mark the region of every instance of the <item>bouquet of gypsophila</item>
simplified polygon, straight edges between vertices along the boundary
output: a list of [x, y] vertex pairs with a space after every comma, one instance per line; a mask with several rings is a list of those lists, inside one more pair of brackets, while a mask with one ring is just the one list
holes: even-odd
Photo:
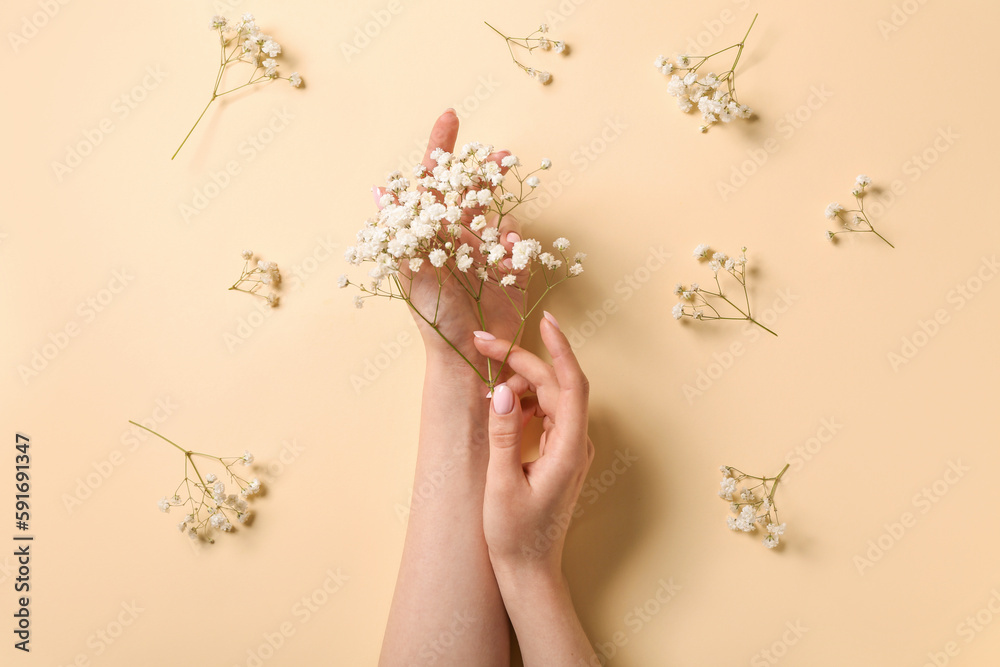
[[[415, 166], [413, 182], [397, 171], [388, 176], [386, 189], [379, 202], [380, 210], [357, 234], [357, 243], [348, 249], [344, 258], [353, 265], [370, 267], [367, 282], [354, 282], [345, 275], [340, 277], [340, 287], [356, 286], [355, 305], [360, 309], [368, 298], [379, 297], [402, 300], [449, 344], [492, 390], [505, 366], [488, 360], [486, 375], [460, 350], [441, 328], [442, 298], [446, 286], [453, 283], [474, 302], [479, 328], [487, 329], [488, 296], [501, 295], [521, 320], [513, 340], [517, 340], [527, 319], [553, 287], [583, 272], [584, 253], [569, 255], [570, 241], [559, 237], [548, 251], [534, 238], [515, 240], [510, 256], [499, 235], [503, 219], [529, 198], [540, 182], [536, 173], [551, 168], [551, 161], [544, 159], [538, 168], [524, 174], [520, 160], [514, 155], [492, 160], [493, 146], [471, 142], [452, 154], [437, 148], [430, 156], [436, 162], [431, 170], [422, 165]], [[433, 275], [438, 296], [433, 307], [419, 306], [411, 296], [414, 275], [427, 272]], [[543, 283], [542, 293], [536, 297], [529, 296], [529, 283]]]

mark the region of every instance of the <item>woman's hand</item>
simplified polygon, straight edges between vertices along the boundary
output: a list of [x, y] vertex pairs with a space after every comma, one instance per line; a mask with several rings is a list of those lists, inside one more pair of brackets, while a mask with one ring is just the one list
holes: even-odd
[[[508, 576], [529, 574], [553, 580], [561, 580], [561, 561], [566, 532], [587, 472], [593, 459], [594, 447], [587, 434], [589, 385], [566, 338], [551, 315], [547, 312], [540, 325], [541, 337], [553, 360], [551, 365], [515, 344], [506, 362], [515, 374], [504, 384], [494, 388], [489, 426], [490, 452], [484, 504], [484, 531], [491, 559], [501, 587]], [[538, 459], [522, 465], [522, 428], [530, 417], [541, 417], [543, 426]], [[512, 343], [478, 331], [474, 342], [482, 355], [501, 361]], [[535, 397], [520, 398], [529, 390]]]
[[[418, 272], [412, 273], [404, 263], [400, 270], [400, 283], [409, 294], [412, 314], [421, 333], [430, 362], [455, 368], [456, 372], [474, 375], [472, 369], [456, 354], [456, 350], [468, 360], [476, 364], [483, 376], [487, 377], [486, 363], [473, 344], [469, 331], [487, 328], [508, 339], [514, 338], [521, 323], [520, 315], [514, 303], [521, 301], [521, 295], [516, 289], [525, 278], [519, 275], [517, 284], [508, 288], [499, 287], [493, 280], [484, 287], [479, 305], [459, 280], [477, 290], [480, 282], [472, 273], [462, 274], [455, 269], [454, 262], [450, 260], [445, 266], [436, 269], [426, 261]], [[438, 164], [430, 155], [439, 148], [447, 152], [454, 152], [460, 121], [450, 108], [438, 118], [433, 127], [422, 163], [429, 172]], [[507, 272], [514, 242], [520, 240], [516, 220], [506, 215], [502, 220], [499, 239], [507, 249], [507, 264], [499, 267], [502, 276]], [[483, 211], [469, 208], [462, 221], [466, 228], [456, 244], [467, 243], [473, 248], [478, 265], [480, 240], [473, 235], [467, 227], [472, 217]], [[492, 154], [488, 159], [500, 163], [509, 152], [501, 151]], [[382, 195], [382, 189], [375, 188], [376, 202]], [[445, 339], [454, 345], [454, 350]]]

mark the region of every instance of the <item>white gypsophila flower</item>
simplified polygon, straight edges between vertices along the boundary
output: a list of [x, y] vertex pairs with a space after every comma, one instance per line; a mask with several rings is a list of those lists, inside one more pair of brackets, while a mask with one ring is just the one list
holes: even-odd
[[721, 473], [722, 473], [724, 477], [730, 477], [732, 476], [732, 472], [730, 468], [730, 467], [724, 465], [719, 467], [719, 469]]
[[568, 269], [568, 274], [575, 277], [580, 275], [584, 272], [584, 268], [582, 264], [578, 262], [571, 265]]
[[170, 504], [167, 498], [165, 496], [158, 501], [157, 505], [161, 512], [165, 513], [169, 511]]
[[560, 53], [560, 54], [564, 52], [566, 48], [565, 42], [561, 40], [554, 41], [553, 48], [554, 53]]
[[516, 277], [512, 274], [508, 274], [501, 279], [499, 283], [503, 286], [508, 286], [513, 285], [516, 281]]
[[735, 531], [740, 529], [738, 524], [735, 518], [731, 516], [726, 518], [727, 525], [729, 529]]
[[248, 466], [252, 464], [254, 460], [254, 456], [249, 450], [245, 450], [242, 460], [244, 466]]
[[501, 167], [508, 168], [520, 165], [519, 158], [515, 155], [510, 154], [501, 159]]
[[547, 158], [542, 158], [540, 168], [544, 170], [546, 170], [550, 169], [552, 165], [552, 161], [551, 160]]
[[302, 85], [302, 78], [298, 72], [293, 72], [289, 77], [289, 82], [291, 86], [297, 88]]
[[826, 231], [825, 234], [825, 238], [829, 241], [834, 241], [835, 237], [835, 236], [834, 232], [830, 231]]
[[338, 287], [342, 288], [346, 288], [349, 284], [348, 278], [345, 274], [341, 274], [338, 279]]
[[683, 315], [684, 311], [684, 307], [682, 303], [676, 303], [672, 310], [672, 316], [676, 319], [680, 319]]
[[464, 273], [468, 271], [469, 268], [471, 268], [474, 262], [473, 258], [469, 255], [464, 255], [457, 258], [456, 265], [458, 270]]
[[226, 31], [228, 27], [228, 23], [226, 17], [220, 15], [212, 16], [211, 23], [211, 29], [218, 29]]
[[438, 268], [442, 267], [447, 260], [447, 253], [442, 249], [439, 248], [429, 252], [428, 259], [432, 265]]
[[477, 232], [485, 228], [486, 224], [487, 224], [485, 216], [481, 215], [476, 215], [472, 220], [470, 224], [470, 229], [475, 232]]
[[702, 259], [707, 257], [709, 252], [710, 248], [707, 244], [701, 244], [695, 247], [693, 252], [693, 256], [697, 259]]
[[836, 217], [838, 213], [842, 212], [844, 209], [840, 204], [836, 202], [832, 202], [826, 207], [825, 211], [825, 215], [828, 219], [832, 219]]
[[861, 188], [866, 187], [871, 184], [871, 179], [867, 175], [861, 174], [856, 177], [856, 185]]
[[719, 496], [727, 500], [733, 500], [733, 494], [736, 490], [736, 480], [731, 477], [725, 477], [720, 483], [720, 487]]
[[785, 531], [786, 525], [785, 523], [777, 524], [769, 523], [767, 526], [767, 530], [770, 534], [777, 535], [783, 535]]
[[216, 482], [218, 478], [217, 477], [214, 473], [210, 473], [205, 478], [207, 483], [212, 484]]
[[500, 244], [496, 244], [489, 248], [487, 262], [492, 265], [496, 264], [506, 256], [506, 248]]
[[222, 481], [218, 481], [213, 485], [213, 490], [216, 495], [223, 495], [225, 491], [225, 485]]
[[356, 295], [354, 298], [354, 303], [355, 307], [359, 309], [363, 308], [364, 304], [364, 303], [363, 299], [359, 296]]
[[555, 248], [563, 252], [569, 249], [571, 243], [566, 238], [562, 237], [557, 238], [553, 245]]
[[414, 257], [408, 260], [408, 264], [411, 271], [418, 273], [424, 261], [423, 258], [418, 257]]
[[537, 176], [532, 176], [525, 179], [525, 184], [532, 188], [536, 187], [540, 184], [540, 180]]
[[779, 538], [774, 535], [769, 535], [764, 538], [763, 543], [767, 548], [775, 548], [779, 543]]
[[551, 74], [546, 71], [535, 71], [535, 77], [542, 85], [546, 85], [551, 82], [552, 78]]
[[253, 251], [248, 249], [242, 252], [241, 255], [245, 260], [251, 260], [253, 257]]

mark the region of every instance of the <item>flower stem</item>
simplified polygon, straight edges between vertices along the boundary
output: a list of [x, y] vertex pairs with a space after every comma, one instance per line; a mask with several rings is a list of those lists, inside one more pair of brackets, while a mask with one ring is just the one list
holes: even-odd
[[752, 318], [748, 317], [747, 320], [759, 326], [770, 333], [777, 337], [779, 335], [773, 331], [759, 322]]
[[162, 439], [181, 451], [186, 455], [193, 453], [187, 450], [173, 442], [164, 436], [143, 425], [133, 421], [129, 419], [129, 423], [130, 423], [143, 429]]
[[218, 96], [214, 93], [194, 124], [185, 137], [171, 158], [172, 161], [184, 145], [208, 109], [211, 104], [215, 99]]

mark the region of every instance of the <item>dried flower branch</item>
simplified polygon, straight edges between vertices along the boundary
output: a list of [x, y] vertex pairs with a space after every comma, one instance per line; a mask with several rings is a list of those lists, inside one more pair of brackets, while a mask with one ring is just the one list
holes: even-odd
[[273, 291], [265, 295], [258, 292], [264, 285], [270, 286], [272, 290], [277, 289], [281, 282], [281, 276], [277, 263], [261, 260], [253, 263], [254, 254], [252, 250], [244, 250], [241, 255], [245, 261], [240, 277], [228, 289], [242, 292], [256, 296], [265, 300], [272, 307], [277, 307], [280, 297]]
[[[894, 248], [893, 244], [875, 230], [870, 220], [864, 210], [864, 198], [867, 188], [871, 183], [871, 179], [865, 174], [857, 176], [852, 192], [856, 199], [858, 209], [845, 209], [837, 202], [830, 203], [826, 208], [825, 214], [828, 219], [839, 219], [843, 226], [841, 231], [826, 231], [826, 238], [832, 242], [836, 241], [836, 235], [847, 233], [873, 233], [892, 248]], [[849, 220], [846, 216], [854, 214]]]
[[[287, 77], [280, 77], [277, 72], [278, 63], [275, 59], [283, 49], [271, 36], [261, 33], [252, 14], [246, 13], [238, 23], [231, 23], [223, 16], [213, 16], [209, 28], [218, 31], [220, 43], [220, 62], [211, 97], [203, 110], [172, 157], [172, 161], [179, 152], [213, 102], [218, 98], [249, 86], [277, 79], [287, 80], [294, 87], [301, 87], [302, 77], [296, 71]], [[228, 90], [220, 91], [227, 68], [238, 63], [245, 63], [253, 68], [245, 82]]]
[[[704, 133], [716, 122], [728, 123], [737, 118], [748, 119], [752, 116], [752, 109], [739, 101], [736, 88], [735, 71], [744, 49], [746, 40], [757, 18], [756, 14], [741, 42], [704, 56], [685, 54], [675, 56], [676, 64], [660, 54], [653, 64], [664, 76], [672, 76], [668, 85], [668, 93], [677, 98], [678, 106], [685, 114], [697, 106], [706, 122], [698, 128]], [[734, 60], [729, 69], [719, 74], [710, 71], [699, 79], [698, 72], [712, 57], [737, 48]]]
[[[441, 330], [441, 298], [446, 281], [454, 281], [475, 303], [480, 329], [488, 330], [483, 299], [498, 290], [521, 319], [513, 340], [517, 340], [527, 319], [551, 290], [566, 280], [582, 274], [585, 254], [566, 255], [571, 243], [563, 237], [554, 242], [552, 252], [543, 252], [542, 245], [532, 238], [514, 241], [510, 258], [499, 236], [503, 219], [529, 198], [540, 182], [535, 173], [551, 168], [551, 160], [543, 159], [539, 168], [522, 175], [518, 158], [512, 154], [503, 158], [500, 164], [490, 158], [494, 147], [472, 142], [453, 154], [437, 149], [431, 155], [437, 165], [429, 172], [422, 164], [413, 169], [417, 181], [413, 184], [398, 171], [388, 175], [386, 192], [380, 197], [380, 211], [358, 232], [356, 245], [348, 248], [344, 258], [353, 265], [371, 264], [368, 284], [354, 283], [344, 274], [339, 279], [340, 288], [354, 285], [362, 292], [354, 298], [359, 309], [368, 298], [379, 297], [402, 300], [472, 367], [491, 391], [506, 365], [498, 367], [489, 359], [486, 376], [456, 346]], [[437, 284], [436, 299], [432, 312], [423, 312], [412, 299], [409, 289], [415, 272], [432, 271]], [[529, 283], [538, 277], [544, 282], [544, 291], [535, 299], [529, 299]]]
[[[689, 286], [677, 283], [673, 293], [682, 299], [672, 309], [673, 318], [680, 320], [684, 316], [703, 321], [720, 320], [731, 320], [748, 321], [777, 336], [775, 332], [762, 324], [752, 316], [747, 283], [746, 263], [746, 247], [742, 247], [740, 257], [729, 257], [720, 251], [712, 254], [707, 266], [713, 271], [716, 291], [704, 288], [697, 283], [693, 283]], [[740, 306], [726, 295], [719, 279], [719, 272], [728, 273], [738, 284], [742, 290], [744, 305]], [[700, 244], [693, 252], [695, 258], [700, 261], [707, 259], [711, 251], [707, 244]], [[732, 314], [730, 309], [719, 303], [724, 302], [739, 315]], [[713, 299], [718, 306], [712, 304]]]
[[[775, 477], [759, 477], [750, 475], [730, 466], [719, 467], [723, 477], [718, 495], [725, 500], [730, 501], [730, 509], [737, 517], [727, 517], [727, 526], [734, 531], [752, 532], [756, 530], [756, 524], [765, 524], [767, 533], [762, 543], [769, 548], [777, 547], [781, 536], [785, 531], [786, 523], [779, 523], [778, 510], [774, 497], [779, 481], [789, 466], [787, 463]], [[752, 480], [757, 483], [742, 488], [738, 486], [746, 480]]]
[[546, 35], [549, 29], [549, 25], [542, 23], [537, 30], [525, 37], [517, 38], [509, 37], [487, 22], [484, 23], [505, 40], [513, 63], [545, 86], [551, 82], [552, 76], [549, 72], [535, 69], [520, 62], [514, 54], [513, 46], [527, 50], [529, 54], [536, 49], [562, 54], [567, 54], [567, 45], [562, 40], [550, 40]]
[[[211, 534], [213, 528], [227, 533], [233, 530], [233, 522], [246, 524], [252, 515], [247, 500], [261, 491], [261, 482], [255, 477], [248, 481], [231, 469], [238, 463], [249, 467], [254, 461], [253, 454], [246, 450], [242, 456], [232, 457], [220, 457], [185, 449], [153, 430], [129, 419], [130, 423], [143, 429], [163, 440], [184, 453], [184, 478], [178, 485], [171, 497], [164, 496], [158, 503], [159, 509], [166, 514], [173, 507], [185, 507], [188, 511], [182, 522], [178, 525], [178, 530], [186, 534], [192, 539], [202, 539], [214, 544]], [[226, 494], [226, 484], [212, 472], [203, 476], [195, 461], [195, 456], [221, 464], [231, 484], [239, 488], [239, 494]], [[186, 494], [186, 498], [180, 497], [182, 491]]]

